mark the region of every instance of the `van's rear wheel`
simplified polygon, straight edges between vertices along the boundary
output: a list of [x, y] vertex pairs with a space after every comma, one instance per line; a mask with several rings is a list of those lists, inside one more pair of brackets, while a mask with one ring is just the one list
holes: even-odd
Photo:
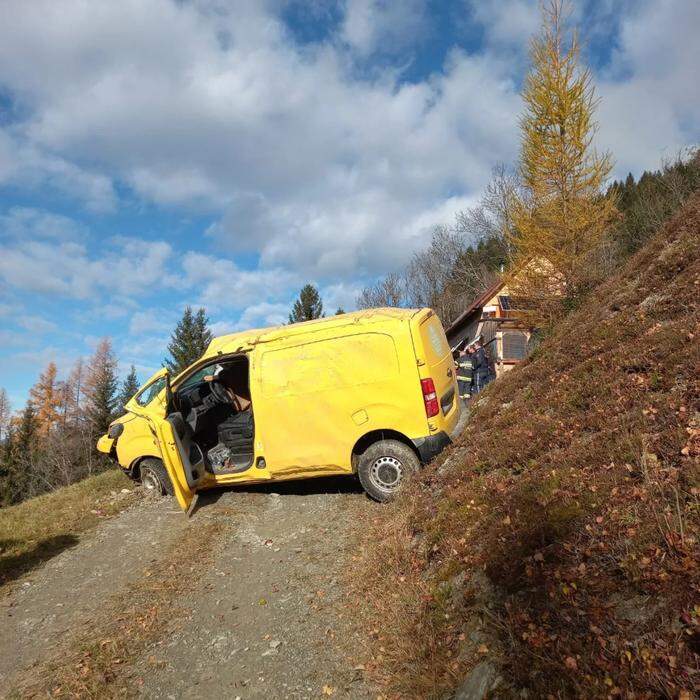
[[158, 496], [168, 495], [170, 496], [174, 495], [174, 490], [168, 474], [161, 460], [153, 458], [143, 459], [140, 465], [140, 478], [143, 488], [150, 494]]
[[409, 476], [419, 468], [419, 459], [413, 450], [405, 444], [395, 440], [382, 440], [373, 444], [360, 455], [358, 465], [358, 476], [363, 487], [369, 496], [378, 501], [385, 502], [392, 498], [406, 481]]

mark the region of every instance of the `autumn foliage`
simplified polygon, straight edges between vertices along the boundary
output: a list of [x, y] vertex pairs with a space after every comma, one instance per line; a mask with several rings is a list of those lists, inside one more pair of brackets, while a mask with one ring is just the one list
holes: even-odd
[[565, 318], [526, 363], [489, 388], [475, 406], [466, 430], [446, 457], [425, 470], [406, 495], [368, 525], [361, 564], [353, 576], [370, 605], [368, 624], [383, 681], [391, 697], [442, 697], [487, 662], [498, 669], [497, 696], [578, 697], [690, 698], [697, 687], [700, 647], [700, 473], [698, 300], [700, 285], [700, 197], [700, 192], [616, 275], [593, 292], [580, 308]]
[[[93, 355], [85, 364], [80, 358], [66, 377], [60, 378], [55, 362], [50, 362], [30, 391], [29, 401], [19, 414], [5, 420], [0, 443], [0, 506], [9, 505], [72, 483], [110, 467], [109, 461], [95, 450], [96, 439], [106, 431], [116, 409], [116, 363], [109, 338], [103, 338], [98, 344]], [[9, 404], [6, 409], [9, 416]]]
[[587, 288], [592, 264], [591, 253], [596, 250], [615, 216], [614, 191], [602, 192], [612, 166], [610, 155], [596, 153], [593, 144], [596, 128], [594, 117], [596, 102], [590, 71], [579, 66], [580, 48], [576, 34], [567, 37], [562, 0], [551, 0], [543, 5], [543, 21], [540, 33], [531, 43], [531, 69], [526, 78], [523, 94], [525, 109], [520, 121], [521, 137], [520, 173], [522, 190], [513, 200], [513, 229], [508, 236], [517, 255], [512, 269], [518, 273], [511, 281], [513, 295], [525, 299], [537, 326], [556, 317], [567, 304], [578, 299]]

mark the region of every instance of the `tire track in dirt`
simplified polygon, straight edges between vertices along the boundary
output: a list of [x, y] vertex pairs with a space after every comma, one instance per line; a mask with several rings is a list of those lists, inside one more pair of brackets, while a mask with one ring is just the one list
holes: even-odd
[[145, 676], [143, 696], [154, 698], [196, 698], [200, 697], [263, 698], [375, 697], [362, 672], [363, 643], [353, 624], [356, 601], [349, 600], [342, 583], [353, 552], [354, 520], [363, 512], [376, 506], [358, 492], [327, 492], [331, 488], [348, 483], [327, 480], [315, 492], [314, 481], [280, 488], [279, 494], [267, 490], [223, 493], [218, 505], [236, 508], [245, 501], [247, 515], [237, 519], [238, 526], [227, 531], [225, 545], [197, 587], [185, 595], [179, 603], [193, 612], [183, 624], [148, 650], [156, 670]]

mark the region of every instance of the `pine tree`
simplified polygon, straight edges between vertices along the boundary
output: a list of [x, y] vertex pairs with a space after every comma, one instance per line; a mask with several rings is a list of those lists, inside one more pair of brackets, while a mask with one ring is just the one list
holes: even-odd
[[295, 323], [316, 319], [323, 316], [323, 305], [317, 288], [311, 284], [307, 284], [301, 289], [299, 297], [294, 303], [292, 310], [289, 316], [289, 323]]
[[6, 447], [2, 491], [2, 498], [5, 503], [16, 503], [31, 495], [30, 488], [33, 476], [33, 466], [38, 448], [40, 425], [32, 403], [30, 399], [21, 413], [17, 428], [13, 430]]
[[200, 308], [195, 315], [192, 311], [192, 308], [188, 305], [185, 310], [182, 318], [176, 327], [171, 337], [171, 341], [168, 346], [169, 357], [164, 360], [165, 365], [174, 377], [202, 356], [212, 339], [212, 334], [208, 327], [209, 320], [204, 308]]
[[0, 507], [9, 505], [13, 503], [14, 487], [15, 466], [14, 459], [14, 429], [12, 425], [8, 425], [2, 443], [0, 443]]
[[30, 390], [30, 395], [36, 416], [36, 423], [38, 427], [38, 433], [45, 438], [56, 426], [59, 421], [59, 409], [61, 401], [61, 385], [57, 378], [57, 368], [54, 362], [50, 362], [45, 370], [41, 374], [37, 382]]
[[126, 404], [137, 392], [139, 388], [139, 384], [136, 372], [135, 366], [132, 364], [129, 372], [122, 384], [117, 403], [118, 407], [118, 412], [123, 413]]
[[117, 388], [116, 363], [109, 338], [104, 338], [99, 343], [89, 363], [84, 384], [85, 408], [85, 415], [91, 428], [96, 435], [106, 432], [115, 412]]
[[549, 0], [543, 7], [542, 31], [531, 43], [532, 68], [526, 79], [523, 93], [525, 112], [520, 120], [521, 138], [520, 172], [525, 195], [515, 201], [513, 218], [516, 232], [510, 241], [517, 253], [516, 269], [520, 274], [511, 283], [514, 295], [527, 298], [540, 320], [545, 320], [564, 308], [562, 303], [576, 299], [586, 287], [587, 258], [599, 243], [615, 214], [614, 197], [601, 192], [612, 166], [610, 155], [595, 152], [592, 143], [597, 126], [592, 116], [597, 105], [590, 70], [579, 67], [579, 43], [575, 33], [568, 39], [564, 27], [563, 0]]

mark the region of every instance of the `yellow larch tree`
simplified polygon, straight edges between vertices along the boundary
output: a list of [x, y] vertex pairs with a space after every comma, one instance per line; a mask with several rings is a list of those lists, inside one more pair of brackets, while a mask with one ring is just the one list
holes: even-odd
[[520, 120], [521, 139], [520, 170], [523, 193], [514, 201], [513, 212], [514, 229], [509, 239], [516, 256], [510, 283], [513, 295], [524, 300], [538, 323], [545, 323], [581, 294], [590, 276], [591, 252], [595, 250], [616, 214], [614, 199], [602, 191], [612, 167], [610, 154], [596, 152], [592, 143], [598, 126], [593, 117], [597, 104], [590, 70], [579, 65], [580, 49], [577, 33], [565, 31], [564, 0], [547, 0], [542, 6], [542, 24], [540, 32], [530, 43], [531, 70], [526, 78], [523, 90], [525, 110]]
[[57, 379], [57, 368], [54, 362], [50, 362], [41, 374], [37, 382], [30, 390], [30, 400], [35, 411], [37, 428], [40, 435], [47, 436], [57, 424], [59, 419], [59, 407], [61, 403], [62, 393], [60, 383]]

